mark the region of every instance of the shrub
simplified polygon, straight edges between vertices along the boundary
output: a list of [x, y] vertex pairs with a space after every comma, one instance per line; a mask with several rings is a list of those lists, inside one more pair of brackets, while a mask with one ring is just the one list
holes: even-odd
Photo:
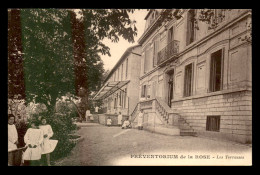
[[69, 114], [57, 114], [59, 113], [54, 114], [50, 114], [44, 113], [46, 114], [41, 114], [41, 116], [45, 116], [46, 120], [47, 118], [47, 123], [50, 124], [54, 133], [53, 137], [51, 139], [59, 140], [58, 141], [58, 143], [54, 151], [51, 153], [52, 161], [54, 161], [60, 158], [67, 156], [75, 145], [75, 144], [69, 141], [69, 134], [73, 131], [77, 129], [77, 126], [72, 122], [71, 117]]

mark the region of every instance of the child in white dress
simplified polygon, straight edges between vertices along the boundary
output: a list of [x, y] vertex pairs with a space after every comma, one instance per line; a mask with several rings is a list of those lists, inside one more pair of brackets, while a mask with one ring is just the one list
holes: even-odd
[[141, 130], [143, 129], [143, 114], [144, 116], [142, 108], [138, 116], [138, 129]]
[[118, 126], [121, 126], [122, 124], [122, 116], [121, 112], [119, 112], [118, 119]]
[[128, 118], [123, 122], [122, 129], [124, 129], [131, 128], [131, 124]]
[[[42, 130], [38, 128], [38, 122], [36, 121], [32, 121], [31, 124], [31, 128], [28, 129], [24, 137], [24, 141], [27, 147], [27, 148], [23, 156], [24, 161], [25, 165], [39, 165], [41, 157], [42, 149], [41, 150], [41, 145], [43, 141], [43, 134]], [[31, 164], [28, 164], [29, 163]]]
[[9, 114], [8, 117], [8, 151], [17, 149], [18, 139], [18, 135], [17, 130], [15, 124], [14, 126], [15, 116], [13, 114]]
[[50, 153], [53, 152], [58, 142], [58, 140], [52, 140], [50, 139], [53, 135], [54, 134], [50, 125], [48, 125], [46, 120], [43, 116], [41, 119], [41, 125], [39, 127], [43, 132], [43, 137], [44, 137], [42, 145], [41, 144], [42, 150], [42, 154], [45, 155], [46, 155], [47, 163], [48, 166], [50, 166]]
[[107, 126], [111, 126], [112, 122], [112, 119], [109, 117], [108, 116], [107, 122]]

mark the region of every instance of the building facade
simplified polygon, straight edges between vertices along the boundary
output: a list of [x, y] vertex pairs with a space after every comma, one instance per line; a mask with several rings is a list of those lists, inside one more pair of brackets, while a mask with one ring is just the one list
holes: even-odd
[[102, 87], [99, 91], [94, 97], [94, 100], [102, 99], [103, 105], [102, 107], [104, 111], [105, 115], [111, 115], [117, 116], [120, 111], [122, 115], [127, 116], [133, 111], [136, 105], [139, 101], [139, 94], [137, 93], [139, 90], [139, 86], [140, 64], [140, 60], [141, 46], [137, 45], [127, 49], [108, 75], [105, 80]]
[[[149, 11], [146, 17], [146, 28], [143, 34], [138, 41], [141, 46], [141, 59], [139, 97], [139, 102], [132, 114], [132, 119], [135, 124], [140, 109], [144, 109], [144, 128], [151, 130], [174, 135], [197, 135], [206, 136], [245, 143], [250, 143], [252, 139], [252, 51], [251, 41], [251, 10], [243, 9], [216, 9], [202, 10], [198, 9], [166, 10], [154, 9]], [[175, 18], [167, 21], [162, 20], [167, 13], [175, 14]], [[210, 17], [206, 15], [211, 13]]]

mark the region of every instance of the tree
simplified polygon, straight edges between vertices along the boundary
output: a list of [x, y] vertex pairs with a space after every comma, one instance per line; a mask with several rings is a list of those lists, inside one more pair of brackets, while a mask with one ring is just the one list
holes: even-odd
[[22, 55], [21, 32], [20, 15], [19, 10], [8, 10], [8, 98], [11, 99], [17, 98], [20, 99], [24, 99], [25, 97], [25, 88], [24, 79], [23, 64]]
[[[100, 54], [106, 54], [110, 55], [109, 48], [101, 42], [106, 36], [114, 42], [118, 42], [120, 36], [122, 36], [130, 42], [134, 42], [134, 37], [137, 33], [136, 32], [137, 30], [134, 25], [134, 22], [131, 21], [127, 13], [133, 12], [133, 10], [112, 10], [108, 9], [100, 10], [84, 9], [78, 12], [82, 18], [76, 18], [76, 14], [72, 12], [73, 25], [76, 30], [74, 31], [75, 39], [75, 45], [78, 50], [85, 48], [84, 52], [79, 52], [81, 53], [81, 60], [79, 55], [76, 59], [80, 66], [80, 70], [85, 70], [83, 71], [77, 71], [78, 82], [81, 83], [79, 87], [84, 88], [85, 94], [82, 98], [83, 99], [79, 105], [83, 115], [87, 109], [93, 108], [93, 103], [88, 99], [92, 99], [91, 98], [90, 94], [100, 89], [102, 81], [103, 81], [102, 76], [104, 72], [103, 63], [101, 59]], [[82, 28], [84, 32], [83, 35], [77, 31], [78, 28]]]
[[[72, 22], [73, 17], [76, 13], [72, 10], [60, 9], [21, 9], [21, 26], [23, 62], [23, 66], [25, 82], [26, 100], [28, 103], [34, 99], [38, 103], [44, 103], [47, 107], [49, 111], [53, 111], [57, 98], [64, 95], [68, 92], [74, 94], [78, 94], [79, 85], [86, 89], [86, 96], [101, 87], [101, 83], [102, 75], [104, 71], [103, 64], [99, 54], [109, 54], [109, 48], [101, 42], [106, 36], [114, 42], [118, 42], [120, 36], [133, 43], [136, 30], [134, 23], [131, 22], [127, 13], [134, 11], [132, 10], [112, 10], [108, 9], [102, 10], [81, 10], [82, 18], [76, 20], [76, 24], [82, 24], [81, 28], [84, 35], [80, 35], [79, 30], [74, 33], [75, 29]], [[85, 77], [85, 80], [80, 83], [76, 83], [77, 76]], [[75, 43], [75, 39], [79, 41], [85, 41], [80, 44]], [[76, 73], [76, 69], [80, 70], [82, 76]], [[75, 55], [78, 56], [75, 60]]]
[[36, 103], [44, 103], [47, 107], [49, 111], [53, 110], [58, 97], [63, 95], [67, 92], [71, 92], [74, 93], [74, 73], [73, 75], [74, 67], [73, 52], [72, 48], [70, 18], [69, 14], [67, 10], [41, 9], [21, 9], [22, 40], [25, 78], [26, 96], [26, 101], [29, 102], [35, 99]]

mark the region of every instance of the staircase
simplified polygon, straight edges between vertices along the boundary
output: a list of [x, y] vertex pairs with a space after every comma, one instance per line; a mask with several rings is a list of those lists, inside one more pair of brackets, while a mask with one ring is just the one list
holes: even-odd
[[[137, 104], [134, 110], [131, 115], [131, 119], [132, 125], [135, 129], [135, 125], [137, 125], [137, 121], [136, 120], [138, 115], [140, 111], [140, 109], [153, 109], [153, 110], [156, 114], [157, 118], [161, 121], [162, 125], [158, 125], [155, 127], [147, 127], [148, 131], [150, 129], [149, 128], [155, 132], [167, 134], [171, 135], [190, 136], [197, 136], [197, 134], [194, 130], [189, 124], [186, 120], [168, 106], [161, 98], [157, 97], [148, 101], [141, 102], [137, 103]], [[180, 131], [178, 133], [177, 129], [178, 130]]]
[[195, 136], [197, 135], [193, 128], [188, 124], [184, 118], [183, 118], [169, 107], [161, 98], [156, 98], [158, 104], [155, 105], [157, 106], [156, 108], [159, 113], [164, 121], [165, 121], [168, 126], [169, 126], [169, 116], [170, 114], [177, 115], [178, 117], [178, 121], [177, 119], [176, 126], [177, 124], [180, 130], [180, 135], [183, 136]]
[[180, 131], [180, 135], [183, 136], [197, 136], [197, 133], [192, 128], [186, 121], [186, 120], [181, 117], [178, 119], [178, 120]]
[[134, 129], [137, 124], [137, 121], [134, 119], [137, 119], [138, 114], [139, 116], [140, 109], [139, 111], [140, 103], [137, 103], [136, 107], [135, 108], [130, 116], [130, 120], [132, 124], [132, 126]]

